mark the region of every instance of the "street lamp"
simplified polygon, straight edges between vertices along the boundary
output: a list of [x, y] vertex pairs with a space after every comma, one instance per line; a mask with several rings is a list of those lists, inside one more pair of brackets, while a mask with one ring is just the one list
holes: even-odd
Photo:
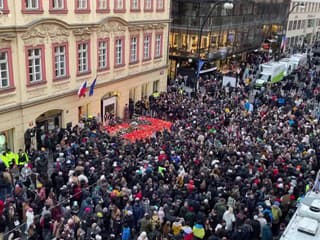
[[223, 8], [226, 9], [233, 9], [234, 5], [233, 4], [233, 0], [218, 0], [218, 1], [210, 5], [210, 9], [208, 13], [201, 24], [198, 36], [197, 55], [197, 65], [198, 63], [197, 70], [197, 75], [195, 83], [195, 92], [197, 92], [197, 84], [201, 68], [200, 62], [201, 58], [200, 53], [201, 45], [203, 30], [214, 10], [217, 6], [223, 4]]
[[[282, 27], [281, 39], [281, 44], [282, 42], [283, 41], [287, 41], [283, 38], [286, 36], [286, 27], [287, 29], [289, 15], [298, 7], [301, 7], [299, 8], [303, 9], [305, 8], [305, 4], [303, 2], [299, 2], [295, 4], [294, 4], [287, 14], [286, 15], [283, 22]], [[282, 49], [282, 45], [281, 47], [282, 43], [281, 45], [280, 43], [280, 51], [279, 51], [281, 55]]]

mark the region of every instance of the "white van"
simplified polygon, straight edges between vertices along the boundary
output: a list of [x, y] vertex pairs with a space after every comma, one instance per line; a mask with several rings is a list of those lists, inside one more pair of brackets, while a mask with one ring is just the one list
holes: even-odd
[[303, 199], [301, 200], [300, 204], [297, 209], [286, 228], [281, 237], [280, 240], [316, 240], [320, 239], [320, 195], [319, 190], [320, 192], [320, 170], [317, 175], [313, 189], [307, 193]]
[[291, 58], [282, 58], [284, 59], [280, 59], [279, 62], [280, 63], [284, 63], [286, 66], [286, 76], [290, 75], [295, 69], [295, 65], [294, 62], [289, 59]]
[[258, 78], [256, 81], [256, 85], [258, 85], [259, 86], [264, 84], [265, 83], [273, 83], [281, 81], [286, 75], [286, 64], [278, 62], [267, 62], [269, 63], [261, 64], [260, 67], [260, 73]]
[[301, 66], [305, 66], [307, 63], [307, 54], [295, 54], [290, 57], [290, 61], [294, 64], [294, 68], [296, 69]]

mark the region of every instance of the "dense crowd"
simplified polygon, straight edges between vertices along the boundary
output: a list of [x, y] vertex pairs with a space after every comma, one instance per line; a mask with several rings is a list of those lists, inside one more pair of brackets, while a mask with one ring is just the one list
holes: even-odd
[[[319, 104], [320, 78], [315, 70], [301, 68], [295, 72], [297, 79], [261, 87], [259, 91], [253, 91], [249, 80], [239, 78], [240, 87], [221, 87], [221, 75], [214, 75], [201, 79], [200, 90], [196, 96], [187, 97], [177, 82], [171, 83], [167, 92], [148, 99], [142, 104], [144, 114], [172, 121], [173, 125], [170, 131], [159, 132], [152, 138], [131, 143], [116, 136], [109, 136], [97, 120], [90, 119], [77, 125], [72, 129], [57, 129], [50, 133], [52, 149], [30, 150], [29, 163], [19, 167], [14, 164], [8, 169], [2, 166], [0, 178], [0, 232], [11, 239], [17, 239], [25, 233], [29, 239], [78, 239], [122, 239], [154, 240], [158, 239], [191, 240], [203, 239], [212, 240], [270, 240], [280, 235], [295, 210], [297, 201], [312, 187], [319, 164], [320, 144], [319, 111], [315, 106]], [[53, 158], [53, 169], [48, 177], [48, 158]], [[249, 75], [254, 78], [254, 66], [244, 65], [242, 71], [250, 67]]]

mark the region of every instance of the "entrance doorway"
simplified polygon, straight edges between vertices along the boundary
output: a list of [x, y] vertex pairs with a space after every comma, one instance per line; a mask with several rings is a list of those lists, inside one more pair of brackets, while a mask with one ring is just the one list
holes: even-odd
[[42, 147], [48, 147], [45, 143], [45, 138], [47, 134], [57, 128], [61, 128], [62, 126], [62, 116], [63, 110], [55, 109], [56, 110], [51, 110], [46, 112], [42, 114], [35, 120], [36, 126], [36, 136], [37, 148], [39, 149]]
[[37, 118], [36, 119], [36, 126], [41, 128], [45, 131], [53, 130], [53, 129], [57, 127], [60, 128], [62, 124], [62, 110], [51, 110], [42, 114]]
[[112, 96], [114, 97], [104, 98], [101, 101], [101, 117], [104, 124], [109, 116], [117, 116], [117, 98], [116, 96]]

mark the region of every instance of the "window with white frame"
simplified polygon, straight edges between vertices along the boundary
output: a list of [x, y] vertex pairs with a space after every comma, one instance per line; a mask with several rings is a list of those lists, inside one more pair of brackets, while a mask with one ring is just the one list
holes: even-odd
[[157, 9], [163, 9], [164, 7], [164, 0], [157, 0]]
[[131, 9], [135, 10], [139, 9], [139, 0], [131, 0]]
[[137, 52], [137, 47], [138, 41], [137, 37], [131, 37], [130, 46], [130, 62], [136, 62], [138, 61]]
[[108, 64], [107, 53], [108, 49], [107, 48], [107, 42], [105, 41], [100, 41], [99, 44], [98, 48], [99, 64], [98, 62], [99, 66], [98, 65], [99, 69], [103, 69], [107, 68]]
[[121, 39], [117, 39], [115, 43], [115, 64], [118, 65], [122, 65], [123, 63], [123, 40]]
[[161, 54], [162, 46], [162, 36], [161, 34], [157, 34], [156, 36], [155, 47], [155, 57], [161, 57], [162, 53]]
[[37, 49], [29, 49], [28, 52], [28, 74], [30, 83], [41, 81], [43, 80], [42, 65], [41, 57], [42, 51], [40, 48], [35, 48]]
[[64, 0], [53, 0], [53, 9], [64, 9]]
[[78, 44], [78, 73], [83, 73], [88, 72], [89, 68], [88, 55], [88, 43], [82, 43]]
[[5, 52], [0, 52], [0, 89], [4, 88], [8, 88], [10, 86], [10, 82], [9, 79], [11, 76], [9, 74], [9, 69], [8, 56], [8, 52], [4, 51]]
[[145, 9], [149, 10], [152, 9], [152, 0], [145, 0]]
[[4, 0], [0, 0], [0, 9], [4, 9]]
[[58, 78], [66, 77], [67, 72], [66, 69], [66, 46], [56, 46], [54, 49], [55, 73], [55, 77]]
[[143, 59], [150, 59], [150, 43], [151, 37], [150, 35], [146, 35], [144, 38], [144, 42], [143, 47], [144, 47], [143, 52]]
[[77, 0], [77, 8], [80, 9], [87, 9], [88, 8], [88, 4], [87, 0]]
[[98, 0], [98, 9], [100, 10], [104, 10], [108, 9], [108, 0]]
[[26, 2], [26, 9], [32, 9], [30, 10], [35, 9], [39, 9], [39, 0], [25, 0]]
[[124, 7], [124, 0], [116, 0], [116, 9], [123, 9]]

